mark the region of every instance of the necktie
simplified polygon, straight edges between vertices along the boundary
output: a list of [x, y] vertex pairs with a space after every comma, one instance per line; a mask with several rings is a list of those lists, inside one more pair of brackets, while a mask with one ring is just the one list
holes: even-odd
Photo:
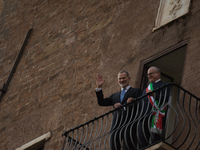
[[125, 94], [125, 88], [123, 88], [123, 91], [122, 89], [120, 97], [121, 103], [123, 99]]

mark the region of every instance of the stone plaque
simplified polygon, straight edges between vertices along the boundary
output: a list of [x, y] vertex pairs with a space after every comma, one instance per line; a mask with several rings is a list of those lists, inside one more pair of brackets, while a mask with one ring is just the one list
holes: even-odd
[[186, 14], [189, 10], [190, 0], [160, 0], [160, 3], [156, 20], [155, 24], [155, 28], [154, 26], [153, 31], [170, 22]]

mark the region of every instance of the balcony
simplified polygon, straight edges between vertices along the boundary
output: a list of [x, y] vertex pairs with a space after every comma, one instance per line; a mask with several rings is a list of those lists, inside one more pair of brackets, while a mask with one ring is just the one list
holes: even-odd
[[[200, 98], [199, 98], [182, 88], [172, 83], [169, 83], [164, 86], [154, 90], [152, 93], [139, 97], [131, 103], [122, 106], [106, 113], [68, 131], [63, 134], [64, 142], [62, 150], [76, 150], [80, 149], [87, 150], [102, 150], [117, 149], [117, 147], [123, 147], [120, 149], [131, 149], [129, 150], [138, 149], [145, 149], [149, 150], [158, 149], [163, 150], [178, 149], [182, 150], [191, 149], [191, 150], [200, 148]], [[152, 123], [152, 118], [160, 115], [162, 113], [162, 126]], [[149, 103], [149, 96], [153, 93], [154, 97], [153, 98], [158, 100], [158, 103]], [[114, 112], [116, 117], [113, 123], [112, 119]]]

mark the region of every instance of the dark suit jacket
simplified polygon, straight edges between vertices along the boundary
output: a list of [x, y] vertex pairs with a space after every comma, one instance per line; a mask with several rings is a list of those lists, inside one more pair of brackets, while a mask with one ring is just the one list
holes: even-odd
[[[120, 97], [121, 91], [113, 94], [109, 97], [108, 98], [104, 98], [104, 96], [102, 90], [98, 92], [96, 92], [98, 103], [101, 106], [114, 106], [115, 103], [121, 103], [120, 101]], [[120, 125], [124, 124], [124, 120], [129, 121], [131, 120], [124, 119], [127, 118], [127, 113], [129, 116], [131, 114], [131, 110], [129, 108], [129, 112], [125, 112], [127, 111], [125, 110], [120, 109], [119, 111], [115, 111], [113, 114], [112, 129], [114, 129], [118, 127]], [[137, 97], [141, 96], [141, 90], [137, 88], [134, 88], [130, 87], [127, 92], [126, 92], [122, 101], [122, 105], [126, 104], [127, 103], [127, 99], [131, 97], [133, 98], [137, 98]], [[128, 117], [129, 118], [130, 116]]]
[[[149, 130], [152, 118], [152, 106], [149, 101], [149, 99], [150, 98], [146, 97], [140, 101], [140, 110], [144, 110], [140, 113], [142, 113], [142, 118], [143, 116], [145, 120], [142, 124], [142, 121], [140, 121], [141, 126], [140, 128], [144, 127], [146, 133], [145, 133], [147, 137], [149, 131], [147, 130]], [[162, 106], [166, 103], [168, 102], [171, 88], [169, 85], [166, 92], [166, 88], [163, 88], [160, 92], [160, 90], [154, 93], [155, 95], [154, 94], [154, 99], [158, 101], [158, 105], [161, 106]], [[160, 82], [154, 83], [153, 84], [153, 89], [156, 90], [156, 89], [161, 87], [166, 84], [168, 83], [166, 82], [158, 81]], [[166, 113], [165, 115], [162, 119], [163, 124], [162, 122], [163, 127], [165, 126], [166, 118]], [[146, 93], [146, 89], [144, 90], [142, 95], [145, 95]], [[139, 131], [143, 129], [138, 129], [140, 130], [138, 131], [142, 133], [142, 131]], [[167, 114], [167, 109], [166, 112]]]
[[[160, 91], [155, 92], [155, 96], [154, 98], [155, 100], [159, 100], [159, 105], [163, 104], [164, 101], [164, 103], [168, 102], [169, 95], [170, 89], [170, 87], [167, 88], [167, 93], [165, 98], [165, 88], [162, 89], [162, 92]], [[152, 109], [151, 105], [148, 98], [146, 98], [148, 97], [144, 98], [144, 104], [141, 103], [143, 103], [141, 100], [140, 104], [140, 108], [143, 107], [144, 107], [143, 111], [144, 109], [146, 112], [147, 108], [149, 113]], [[154, 83], [153, 84], [153, 89], [156, 90], [156, 89], [161, 87], [166, 84], [168, 83], [166, 82], [158, 81], [160, 82]], [[146, 89], [144, 90], [143, 91], [142, 95], [145, 95], [146, 93]]]

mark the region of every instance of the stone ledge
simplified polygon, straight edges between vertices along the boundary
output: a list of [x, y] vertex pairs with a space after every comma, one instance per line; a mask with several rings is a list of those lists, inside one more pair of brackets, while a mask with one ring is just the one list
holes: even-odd
[[15, 149], [18, 150], [24, 150], [28, 148], [34, 147], [34, 146], [42, 143], [47, 140], [51, 137], [51, 132], [49, 132], [45, 134], [27, 143], [21, 146], [22, 147]]
[[144, 150], [176, 150], [173, 148], [169, 145], [163, 142], [159, 142], [161, 143], [158, 143]]

